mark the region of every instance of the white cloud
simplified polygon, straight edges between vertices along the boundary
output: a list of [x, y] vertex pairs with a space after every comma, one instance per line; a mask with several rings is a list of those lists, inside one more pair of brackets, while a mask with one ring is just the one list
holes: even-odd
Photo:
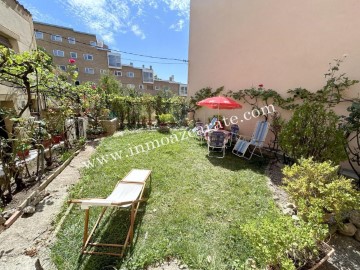
[[164, 3], [168, 6], [170, 10], [177, 11], [179, 16], [189, 17], [190, 5], [190, 0], [163, 0]]
[[141, 39], [145, 39], [146, 37], [142, 30], [140, 29], [138, 25], [133, 25], [131, 26], [131, 30], [137, 37], [138, 35]]
[[169, 28], [169, 29], [173, 29], [175, 31], [181, 31], [183, 29], [185, 21], [182, 19], [180, 19], [176, 24], [172, 24]]
[[175, 24], [171, 25], [170, 28], [176, 31], [182, 31], [186, 19], [188, 21], [190, 5], [190, 0], [62, 0], [57, 0], [64, 5], [71, 14], [71, 16], [77, 17], [89, 27], [91, 31], [97, 34], [107, 43], [113, 43], [117, 33], [125, 33], [130, 32], [142, 39], [146, 39], [146, 35], [143, 30], [139, 18], [152, 15], [150, 9], [158, 9], [161, 5], [165, 5], [165, 9], [176, 12], [179, 17], [179, 21]]
[[149, 0], [148, 2], [149, 6], [155, 9], [157, 9], [158, 8], [158, 4], [156, 0]]
[[70, 12], [75, 16], [79, 17], [90, 29], [100, 36], [106, 42], [111, 44], [114, 40], [114, 34], [117, 32], [126, 32], [127, 28], [127, 21], [130, 15], [130, 10], [126, 2], [117, 0], [116, 1], [102, 0], [67, 0], [63, 2], [68, 10]]

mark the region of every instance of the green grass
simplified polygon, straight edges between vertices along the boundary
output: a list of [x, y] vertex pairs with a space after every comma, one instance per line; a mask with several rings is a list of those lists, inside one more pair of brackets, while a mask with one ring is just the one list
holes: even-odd
[[[147, 191], [150, 200], [143, 206], [137, 218], [135, 241], [132, 249], [127, 251], [126, 257], [122, 259], [106, 256], [79, 256], [82, 240], [84, 210], [74, 207], [59, 233], [57, 241], [52, 248], [52, 257], [59, 269], [114, 269], [108, 267], [113, 266], [119, 269], [141, 269], [146, 266], [175, 256], [192, 269], [230, 269], [243, 262], [251, 256], [251, 248], [241, 242], [237, 229], [239, 224], [267, 215], [279, 215], [266, 184], [264, 173], [265, 162], [261, 159], [248, 161], [227, 153], [224, 159], [212, 158], [207, 157], [207, 149], [205, 145], [200, 145], [196, 139], [190, 138], [131, 157], [123, 158], [119, 161], [110, 161], [104, 165], [89, 169], [85, 169], [81, 180], [71, 191], [71, 198], [108, 196], [119, 179], [123, 178], [132, 168], [152, 169], [152, 186]], [[128, 133], [124, 136], [105, 139], [98, 148], [93, 158], [121, 150], [126, 154], [129, 147], [145, 143], [168, 135], [152, 132], [143, 132], [139, 133]], [[127, 224], [128, 212], [118, 211], [106, 217], [106, 224], [98, 228], [96, 236], [97, 240], [106, 242], [118, 242], [124, 238], [126, 229], [122, 224]], [[97, 210], [93, 210], [90, 225], [94, 224]]]

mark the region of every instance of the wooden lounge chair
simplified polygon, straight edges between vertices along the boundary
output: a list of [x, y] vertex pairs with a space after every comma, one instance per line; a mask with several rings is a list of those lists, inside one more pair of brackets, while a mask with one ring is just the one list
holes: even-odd
[[[70, 200], [69, 203], [75, 203], [80, 204], [81, 208], [85, 210], [85, 217], [82, 252], [84, 254], [90, 254], [109, 255], [123, 257], [126, 248], [131, 245], [133, 238], [135, 220], [140, 203], [146, 201], [143, 196], [147, 179], [150, 178], [150, 186], [151, 184], [151, 170], [132, 169], [126, 177], [119, 181], [110, 195], [106, 198], [98, 198], [76, 199]], [[130, 222], [128, 231], [125, 242], [123, 245], [117, 244], [95, 243], [90, 242], [91, 238], [104, 215], [106, 211], [110, 207], [116, 207], [129, 208], [130, 212]], [[88, 234], [89, 217], [90, 207], [98, 207], [101, 206], [103, 208], [90, 234]], [[111, 248], [119, 248], [122, 250], [118, 253], [104, 252], [96, 252], [87, 250], [89, 246], [97, 246]]]
[[[258, 121], [252, 137], [249, 139], [244, 138], [243, 136], [238, 139], [232, 151], [232, 153], [240, 157], [245, 157], [243, 158], [250, 159], [254, 155], [261, 157], [262, 157], [261, 147], [262, 149], [262, 147], [268, 132], [269, 127], [269, 123], [266, 121]], [[254, 153], [256, 149], [258, 149], [260, 153], [260, 155]], [[246, 158], [245, 154], [250, 151], [250, 156]]]

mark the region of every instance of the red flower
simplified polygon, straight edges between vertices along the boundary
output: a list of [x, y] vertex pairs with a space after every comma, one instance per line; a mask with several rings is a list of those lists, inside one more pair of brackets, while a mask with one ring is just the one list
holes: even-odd
[[261, 88], [263, 88], [263, 84], [261, 84], [257, 85]]
[[92, 89], [96, 89], [96, 85], [94, 84], [90, 87], [92, 87]]
[[68, 60], [70, 64], [74, 64], [76, 61], [77, 60], [71, 58]]

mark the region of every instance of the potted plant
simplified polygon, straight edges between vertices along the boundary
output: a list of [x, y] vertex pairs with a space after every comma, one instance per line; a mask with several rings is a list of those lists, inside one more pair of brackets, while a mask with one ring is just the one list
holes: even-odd
[[20, 159], [24, 159], [29, 156], [30, 150], [30, 145], [29, 145], [25, 143], [22, 143], [18, 146], [17, 151], [18, 149], [17, 154], [17, 155]]
[[333, 166], [330, 161], [322, 162], [316, 162], [311, 158], [306, 159], [302, 158], [297, 163], [291, 166], [287, 166], [283, 169], [285, 188], [294, 203], [297, 207], [299, 216], [306, 221], [320, 224], [327, 223], [332, 217], [337, 224], [341, 226], [343, 219], [343, 214], [360, 208], [360, 192], [353, 188], [353, 184], [351, 180], [347, 179], [343, 176], [338, 176], [338, 166]]
[[84, 150], [85, 150], [86, 140], [84, 137], [80, 137], [77, 142], [77, 145], [79, 149]]
[[55, 130], [51, 132], [50, 131], [52, 143], [55, 144], [59, 144], [63, 139], [64, 141], [64, 133], [61, 131], [57, 129]]
[[159, 122], [159, 131], [162, 132], [169, 132], [170, 130], [169, 126], [168, 128], [169, 123], [170, 123], [174, 122], [174, 118], [172, 114], [162, 114], [158, 116]]

